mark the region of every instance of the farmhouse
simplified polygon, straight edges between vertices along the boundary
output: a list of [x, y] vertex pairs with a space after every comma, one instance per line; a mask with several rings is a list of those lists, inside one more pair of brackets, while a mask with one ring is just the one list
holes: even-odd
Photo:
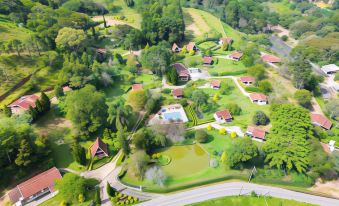
[[180, 87], [179, 89], [176, 89], [172, 90], [172, 94], [174, 98], [179, 99], [177, 98], [182, 98], [183, 96], [183, 91]]
[[239, 61], [243, 55], [243, 53], [236, 51], [232, 53], [229, 55], [229, 58], [234, 60]]
[[206, 65], [212, 65], [213, 63], [213, 58], [208, 56], [204, 56], [206, 57], [203, 57], [203, 64]]
[[242, 76], [244, 77], [240, 77], [240, 81], [244, 84], [246, 85], [250, 85], [254, 83], [255, 82], [255, 78], [250, 76]]
[[173, 43], [172, 50], [172, 52], [177, 53], [178, 53], [182, 50], [181, 49], [176, 43]]
[[212, 80], [211, 84], [211, 88], [216, 89], [220, 89], [221, 85], [221, 81], [219, 80]]
[[215, 113], [214, 112], [214, 117], [217, 122], [219, 123], [230, 122], [232, 121], [232, 117], [229, 111], [227, 109], [225, 110], [219, 111]]
[[246, 136], [247, 135], [251, 137], [255, 140], [259, 141], [263, 141], [265, 140], [266, 132], [266, 131], [257, 127], [249, 126], [248, 127], [246, 132]]
[[13, 204], [19, 206], [24, 205], [44, 196], [48, 194], [56, 192], [55, 191], [55, 181], [58, 180], [62, 179], [62, 177], [59, 171], [56, 167], [54, 167], [44, 172], [39, 174], [28, 180], [18, 185], [8, 193], [8, 195], [10, 199]]
[[250, 98], [252, 102], [257, 104], [259, 105], [263, 105], [268, 104], [268, 100], [266, 95], [259, 93], [251, 93], [250, 96]]
[[89, 149], [90, 151], [91, 157], [94, 158], [95, 156], [99, 158], [106, 157], [104, 156], [109, 156], [108, 153], [108, 148], [106, 144], [98, 137], [95, 142], [91, 145]]
[[188, 81], [190, 77], [190, 75], [188, 69], [181, 63], [176, 63], [172, 65], [174, 66], [173, 67], [176, 69], [178, 76], [179, 80], [184, 81]]
[[219, 39], [219, 44], [222, 45], [228, 43], [226, 44], [231, 44], [233, 41], [233, 39], [229, 37], [223, 37]]
[[132, 90], [138, 90], [143, 89], [143, 85], [138, 83], [132, 85]]
[[311, 114], [311, 121], [314, 125], [319, 126], [326, 130], [329, 130], [330, 129], [332, 125], [331, 121], [324, 116], [320, 114], [312, 113]]
[[191, 50], [195, 51], [195, 52], [199, 50], [197, 46], [196, 46], [194, 42], [189, 42], [186, 48], [187, 48], [187, 51], [190, 52]]
[[321, 70], [326, 74], [331, 74], [335, 73], [339, 71], [339, 67], [337, 65], [333, 64], [328, 64], [330, 65], [325, 65], [321, 67]]
[[36, 104], [35, 106], [36, 101], [40, 98], [38, 96], [33, 94], [34, 95], [26, 95], [21, 97], [17, 100], [10, 104], [8, 107], [11, 108], [12, 113], [15, 114], [21, 113], [28, 110], [29, 108], [30, 107], [35, 108]]
[[279, 63], [281, 62], [281, 58], [278, 57], [270, 54], [263, 54], [265, 55], [261, 55], [263, 56], [261, 57], [264, 62], [271, 63]]

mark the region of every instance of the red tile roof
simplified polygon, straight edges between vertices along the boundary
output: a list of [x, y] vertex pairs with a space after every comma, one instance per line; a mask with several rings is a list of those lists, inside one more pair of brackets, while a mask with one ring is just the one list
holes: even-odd
[[213, 60], [213, 58], [208, 56], [204, 56], [206, 57], [203, 57], [203, 63], [206, 64], [212, 64]]
[[329, 129], [330, 129], [332, 125], [331, 121], [324, 116], [320, 114], [312, 113], [311, 114], [311, 119], [312, 123], [319, 125], [324, 128], [328, 130]]
[[69, 86], [68, 86], [64, 86], [63, 88], [63, 92], [73, 91], [72, 90]]
[[273, 63], [277, 63], [281, 62], [281, 58], [278, 57], [270, 54], [266, 54], [262, 56], [262, 60], [266, 62]]
[[220, 38], [220, 42], [221, 41], [224, 43], [222, 44], [226, 43], [229, 44], [233, 42], [233, 39], [229, 37], [222, 37], [224, 38]]
[[180, 49], [180, 47], [175, 43], [173, 43], [172, 50], [173, 51], [177, 50], [175, 49]]
[[179, 76], [189, 76], [189, 72], [187, 68], [181, 63], [176, 63], [174, 64], [173, 65], [173, 66], [176, 70]]
[[266, 131], [262, 129], [255, 127], [250, 126], [247, 128], [247, 132], [251, 133], [253, 137], [260, 139], [265, 140]]
[[229, 111], [227, 109], [225, 110], [219, 111], [215, 113], [219, 119], [220, 118], [221, 118], [225, 120], [232, 119], [232, 117]]
[[240, 81], [243, 82], [255, 82], [255, 78], [250, 76], [242, 76], [244, 77], [240, 77]]
[[36, 107], [35, 102], [40, 98], [36, 95], [26, 95], [21, 97], [17, 100], [10, 104], [9, 107], [19, 107], [25, 110], [28, 110], [31, 105], [34, 109]]
[[267, 96], [263, 94], [259, 93], [251, 93], [250, 96], [251, 100], [253, 101], [257, 100], [255, 101], [260, 101], [258, 100], [263, 101], [267, 101]]
[[211, 85], [213, 86], [211, 87], [216, 87], [220, 88], [221, 82], [220, 80], [212, 80]]
[[108, 149], [106, 144], [98, 137], [94, 143], [90, 146], [91, 157], [93, 158], [94, 157], [96, 153], [99, 148], [108, 156]]
[[10, 198], [13, 203], [17, 202], [21, 198], [25, 199], [37, 193], [46, 188], [50, 188], [51, 192], [55, 191], [54, 190], [55, 179], [56, 180], [63, 179], [59, 171], [56, 167], [54, 167], [44, 172], [39, 174], [28, 180], [18, 185], [13, 189], [8, 194]]
[[104, 48], [99, 48], [95, 50], [98, 52], [96, 53], [105, 54], [106, 54], [107, 50]]
[[196, 46], [194, 42], [189, 42], [186, 48], [187, 48], [187, 51], [189, 51], [193, 50], [194, 46], [195, 48]]
[[230, 58], [240, 59], [243, 55], [243, 53], [236, 51], [229, 55]]
[[138, 84], [133, 84], [132, 86], [132, 90], [136, 90], [143, 89], [143, 85], [141, 84], [136, 83]]
[[172, 90], [172, 95], [176, 97], [183, 96], [183, 90], [179, 88], [180, 89], [176, 89]]

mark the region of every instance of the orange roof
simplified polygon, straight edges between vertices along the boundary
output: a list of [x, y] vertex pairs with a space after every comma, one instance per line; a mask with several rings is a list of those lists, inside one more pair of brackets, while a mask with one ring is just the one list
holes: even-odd
[[194, 42], [189, 42], [186, 48], [187, 48], [187, 51], [189, 51], [193, 50], [194, 46], [195, 48], [196, 46]]
[[107, 145], [98, 137], [94, 143], [90, 146], [91, 157], [93, 158], [94, 157], [96, 153], [99, 148], [108, 156], [108, 152]]
[[20, 198], [26, 199], [27, 198], [37, 193], [46, 188], [50, 188], [51, 192], [54, 192], [54, 188], [55, 180], [63, 179], [59, 171], [56, 167], [54, 167], [44, 172], [39, 174], [28, 180], [18, 185], [13, 189], [8, 194], [12, 202], [14, 203], [20, 200]]
[[216, 114], [218, 118], [223, 118], [225, 120], [232, 119], [232, 117], [229, 111], [227, 109], [225, 110], [219, 111], [214, 114]]
[[97, 51], [97, 52], [101, 54], [106, 54], [107, 50], [104, 48], [99, 48], [95, 50]]
[[203, 63], [206, 64], [212, 64], [213, 60], [213, 58], [208, 56], [204, 56], [206, 57], [203, 57]]
[[240, 59], [243, 55], [243, 53], [237, 51], [233, 52], [233, 53], [229, 55], [229, 57], [237, 59]]
[[266, 62], [273, 63], [277, 63], [281, 62], [281, 58], [278, 57], [273, 55], [267, 54], [266, 54], [262, 56], [262, 60]]
[[329, 129], [330, 129], [332, 125], [331, 121], [324, 116], [320, 114], [312, 113], [311, 114], [311, 119], [312, 123], [317, 124], [324, 128], [328, 130]]
[[176, 97], [183, 96], [183, 90], [179, 88], [180, 89], [176, 89], [172, 90], [172, 95]]
[[257, 100], [258, 102], [258, 100], [263, 101], [267, 101], [267, 96], [263, 94], [259, 93], [251, 93], [250, 96], [251, 100], [253, 101]]
[[222, 37], [224, 38], [220, 38], [220, 42], [221, 41], [224, 43], [222, 44], [227, 43], [229, 44], [233, 42], [233, 39], [229, 37]]
[[189, 76], [189, 72], [187, 68], [181, 63], [176, 63], [174, 64], [173, 65], [173, 66], [176, 70], [179, 76]]
[[38, 96], [33, 94], [34, 95], [28, 95], [20, 97], [20, 98], [9, 105], [9, 107], [19, 107], [23, 109], [28, 110], [30, 106], [34, 108], [35, 108], [36, 104], [35, 106], [36, 101], [40, 98]]
[[264, 139], [263, 140], [265, 139], [266, 131], [256, 127], [249, 126], [247, 129], [247, 132], [251, 133], [253, 137], [260, 139]]
[[240, 77], [240, 81], [243, 82], [254, 82], [255, 80], [255, 78], [250, 76], [242, 76], [244, 77]]
[[175, 49], [180, 49], [180, 47], [175, 43], [173, 43], [172, 50], [173, 51], [177, 50]]
[[143, 85], [141, 84], [133, 84], [132, 86], [132, 90], [136, 90], [143, 89]]
[[214, 87], [220, 87], [221, 83], [221, 81], [219, 80], [212, 80], [211, 84], [213, 88]]

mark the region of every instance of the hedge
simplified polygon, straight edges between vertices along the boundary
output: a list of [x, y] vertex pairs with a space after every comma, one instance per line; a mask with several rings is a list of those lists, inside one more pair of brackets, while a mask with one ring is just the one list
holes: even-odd
[[192, 126], [196, 126], [198, 122], [198, 118], [197, 118], [196, 114], [190, 104], [189, 106], [185, 107], [185, 111], [187, 114], [188, 118], [192, 120]]

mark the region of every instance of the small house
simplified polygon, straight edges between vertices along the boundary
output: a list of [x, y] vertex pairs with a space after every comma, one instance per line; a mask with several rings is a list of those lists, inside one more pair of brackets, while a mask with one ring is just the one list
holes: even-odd
[[98, 137], [94, 143], [90, 146], [89, 151], [90, 149], [91, 158], [97, 157], [100, 158], [107, 156], [109, 156], [108, 152], [108, 148], [106, 144]]
[[232, 53], [229, 55], [230, 60], [231, 59], [234, 60], [239, 61], [243, 55], [243, 53], [241, 52], [236, 51]]
[[220, 38], [218, 43], [220, 44], [218, 45], [228, 44], [232, 44], [233, 43], [233, 39], [229, 37], [223, 37], [221, 38]]
[[183, 96], [183, 90], [180, 88], [172, 90], [172, 94], [174, 98], [179, 99], [177, 98], [182, 98]]
[[190, 52], [191, 50], [195, 51], [195, 52], [199, 50], [195, 43], [193, 42], [189, 42], [186, 48], [187, 48], [187, 51]]
[[333, 74], [339, 71], [339, 67], [337, 65], [333, 64], [328, 64], [330, 65], [325, 65], [321, 67], [321, 70], [326, 74]]
[[134, 91], [135, 90], [139, 90], [143, 89], [143, 85], [139, 83], [134, 84], [132, 86], [132, 90]]
[[266, 131], [262, 129], [257, 127], [250, 126], [247, 128], [246, 135], [249, 136], [255, 140], [260, 141], [265, 141]]
[[172, 50], [172, 52], [177, 53], [178, 53], [182, 50], [181, 49], [176, 43], [173, 43]]
[[21, 97], [12, 103], [8, 106], [11, 110], [13, 114], [18, 114], [28, 110], [30, 107], [35, 108], [36, 106], [36, 102], [39, 98], [38, 96], [33, 94], [34, 95], [26, 95]]
[[326, 130], [329, 130], [332, 126], [332, 122], [323, 115], [314, 113], [311, 113], [311, 120], [312, 124], [317, 125], [315, 126], [319, 126]]
[[251, 93], [250, 96], [249, 96], [252, 102], [257, 104], [259, 105], [263, 105], [268, 104], [268, 99], [266, 95], [259, 93]]
[[226, 108], [225, 110], [219, 111], [215, 113], [214, 112], [214, 117], [217, 122], [219, 123], [230, 122], [232, 121], [232, 117], [230, 113]]
[[173, 67], [176, 69], [178, 76], [179, 80], [184, 81], [188, 81], [190, 78], [190, 74], [188, 69], [181, 63], [176, 63], [172, 65], [174, 66]]
[[240, 77], [240, 81], [244, 84], [247, 85], [251, 85], [255, 82], [255, 78], [250, 76], [242, 76], [244, 77]]
[[221, 81], [219, 80], [212, 80], [211, 83], [211, 88], [216, 89], [220, 89], [221, 85]]
[[214, 62], [212, 57], [206, 56], [204, 57], [203, 58], [203, 64], [206, 65], [212, 65], [213, 63]]
[[280, 63], [282, 61], [281, 58], [278, 57], [270, 54], [263, 54], [265, 55], [261, 55], [263, 56], [261, 57], [264, 62], [271, 63]]

